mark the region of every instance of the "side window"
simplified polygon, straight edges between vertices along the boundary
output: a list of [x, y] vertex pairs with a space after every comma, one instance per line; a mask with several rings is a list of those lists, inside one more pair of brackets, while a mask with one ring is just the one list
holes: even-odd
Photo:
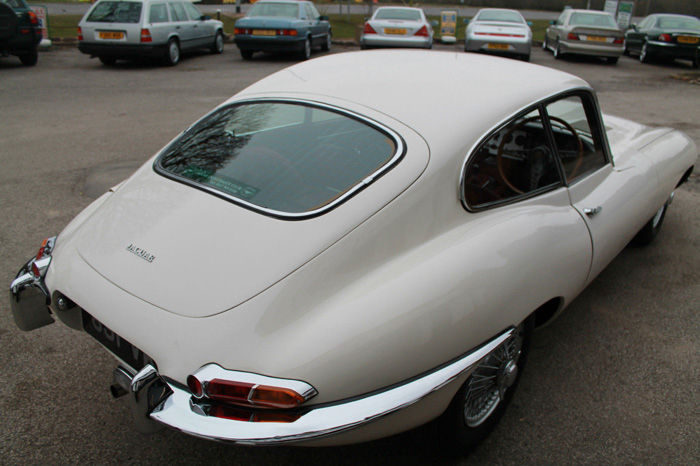
[[601, 137], [592, 102], [579, 95], [574, 95], [556, 101], [547, 105], [546, 109], [552, 129], [557, 152], [561, 160], [567, 181], [570, 183], [598, 169], [607, 164]]
[[186, 2], [182, 4], [185, 8], [190, 17], [191, 20], [199, 20], [202, 16], [202, 14], [199, 9], [192, 4], [188, 2]]
[[314, 19], [318, 20], [319, 19], [321, 15], [313, 5], [307, 3], [306, 6], [307, 14], [309, 19]]
[[149, 12], [149, 19], [150, 23], [161, 23], [168, 22], [168, 14], [166, 4], [151, 4]]
[[506, 202], [538, 191], [548, 189], [562, 184], [553, 148], [552, 149], [539, 109], [515, 119], [493, 134], [477, 148], [471, 157], [466, 169], [463, 181], [464, 199], [469, 207], [477, 209], [484, 208], [496, 203]]
[[169, 3], [171, 15], [173, 21], [178, 22], [188, 21], [188, 18], [182, 3]]

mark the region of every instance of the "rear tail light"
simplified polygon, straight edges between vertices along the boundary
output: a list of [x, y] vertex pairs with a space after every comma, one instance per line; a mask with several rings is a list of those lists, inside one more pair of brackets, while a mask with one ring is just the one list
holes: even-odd
[[659, 40], [663, 42], [671, 42], [672, 40], [670, 35], [668, 34], [662, 34], [659, 36]]
[[580, 40], [578, 34], [570, 33], [569, 33], [567, 37], [568, 40]]
[[80, 27], [78, 27], [77, 32], [77, 36], [79, 41], [85, 40], [83, 39], [82, 28]]
[[278, 29], [280, 30], [276, 30], [276, 35], [281, 36], [297, 36], [299, 32], [295, 29]]
[[234, 34], [251, 34], [251, 29], [243, 28], [235, 28], [234, 30]]
[[620, 37], [621, 38], [616, 38], [613, 43], [616, 44], [624, 44], [624, 38]]
[[429, 33], [427, 28], [426, 26], [422, 26], [414, 35], [416, 36], [429, 37]]
[[31, 24], [37, 26], [39, 25], [39, 21], [38, 18], [34, 12], [30, 11], [31, 12], [28, 12], [29, 19]]
[[376, 32], [369, 23], [365, 23], [363, 31], [364, 34], [377, 34]]
[[152, 39], [151, 34], [149, 29], [141, 29], [140, 40], [141, 43], [148, 43], [152, 42]]
[[43, 257], [51, 252], [53, 241], [52, 243], [53, 238], [46, 238], [42, 243], [42, 244], [39, 249], [35, 260], [39, 260]]

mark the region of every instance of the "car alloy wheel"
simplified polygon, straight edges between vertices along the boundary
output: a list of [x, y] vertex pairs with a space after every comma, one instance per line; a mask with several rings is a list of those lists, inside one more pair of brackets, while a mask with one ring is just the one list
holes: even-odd
[[223, 53], [224, 45], [224, 37], [222, 32], [221, 31], [217, 31], [216, 35], [215, 40], [211, 47], [211, 52], [215, 54], [219, 54]]
[[639, 57], [640, 62], [645, 63], [649, 63], [650, 61], [650, 56], [648, 50], [647, 42], [644, 42], [641, 49]]
[[310, 38], [307, 38], [304, 43], [304, 46], [302, 52], [302, 58], [303, 60], [307, 60], [310, 58], [311, 54], [311, 42]]
[[178, 64], [180, 59], [180, 52], [179, 43], [174, 39], [170, 39], [167, 45], [165, 58], [166, 64], [170, 66], [174, 66]]
[[561, 59], [561, 55], [560, 48], [559, 40], [558, 39], [554, 46], [553, 55], [555, 59]]
[[330, 29], [327, 35], [326, 40], [326, 41], [322, 47], [323, 52], [324, 51], [328, 51], [331, 49], [332, 43], [332, 35]]

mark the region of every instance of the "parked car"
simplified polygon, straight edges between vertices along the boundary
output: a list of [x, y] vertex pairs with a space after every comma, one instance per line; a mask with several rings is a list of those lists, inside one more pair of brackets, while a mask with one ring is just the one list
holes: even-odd
[[[388, 436], [429, 422], [425, 437], [460, 452], [473, 447], [493, 429], [512, 397], [527, 358], [532, 328], [549, 322], [579, 294], [629, 242], [648, 243], [658, 233], [675, 189], [690, 175], [699, 152], [690, 137], [669, 128], [650, 128], [622, 118], [601, 115], [594, 90], [583, 79], [549, 68], [484, 55], [396, 50], [335, 54], [298, 64], [269, 76], [232, 97], [176, 137], [131, 176], [95, 201], [23, 266], [10, 286], [14, 322], [25, 331], [59, 320], [71, 328], [88, 333], [117, 358], [113, 395], [129, 394], [137, 427], [145, 432], [165, 425], [197, 437], [247, 444], [338, 445]], [[44, 394], [43, 403], [66, 403], [51, 397]]]
[[235, 22], [235, 35], [234, 40], [240, 51], [242, 57], [247, 60], [252, 59], [254, 52], [291, 52], [299, 54], [303, 60], [310, 59], [313, 47], [319, 47], [324, 51], [330, 50], [332, 43], [332, 31], [328, 17], [320, 14], [312, 2], [292, 0], [262, 0], [254, 3], [245, 16]]
[[698, 68], [700, 57], [700, 19], [691, 16], [667, 14], [655, 14], [647, 17], [638, 24], [634, 24], [625, 34], [625, 54], [637, 54], [643, 63], [647, 63], [655, 59], [664, 60], [683, 59], [690, 60], [693, 67]]
[[0, 0], [0, 56], [16, 55], [25, 66], [34, 66], [38, 61], [38, 46], [42, 39], [42, 33], [38, 18], [24, 0]]
[[624, 35], [611, 14], [606, 12], [587, 10], [565, 9], [556, 21], [553, 21], [546, 31], [543, 43], [543, 48], [552, 50], [555, 58], [559, 59], [566, 54], [573, 54], [603, 57], [611, 64], [617, 63], [624, 50]]
[[469, 21], [465, 31], [465, 52], [480, 52], [499, 55], [513, 56], [529, 62], [531, 51], [532, 32], [529, 25], [518, 11], [505, 9], [482, 9]]
[[383, 47], [421, 48], [432, 49], [434, 32], [431, 24], [426, 18], [423, 10], [419, 8], [397, 7], [379, 7], [374, 13], [370, 19], [365, 22], [360, 41], [361, 49]]
[[119, 59], [160, 58], [168, 65], [173, 66], [179, 63], [182, 52], [205, 48], [216, 54], [222, 53], [224, 45], [223, 23], [201, 13], [190, 1], [176, 0], [99, 0], [87, 12], [78, 24], [78, 48], [82, 53], [98, 58], [104, 65], [112, 65]]

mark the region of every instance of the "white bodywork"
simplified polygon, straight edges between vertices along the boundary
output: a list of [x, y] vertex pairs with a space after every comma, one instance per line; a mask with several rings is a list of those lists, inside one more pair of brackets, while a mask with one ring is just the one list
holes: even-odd
[[[457, 358], [520, 322], [549, 300], [558, 300], [561, 309], [574, 299], [660, 208], [698, 154], [689, 138], [671, 129], [650, 129], [620, 118], [604, 117], [613, 162], [579, 183], [492, 209], [469, 213], [460, 200], [459, 185], [468, 156], [484, 136], [532, 103], [574, 89], [592, 92], [585, 82], [573, 76], [534, 65], [471, 54], [397, 51], [339, 54], [309, 61], [274, 74], [236, 95], [230, 101], [278, 98], [321, 103], [349, 111], [385, 125], [403, 137], [407, 150], [404, 159], [363, 191], [325, 214], [305, 220], [290, 221], [263, 215], [157, 174], [152, 167], [155, 156], [125, 182], [96, 201], [59, 235], [46, 281], [49, 290], [61, 292], [155, 360], [160, 374], [182, 384], [198, 368], [214, 362], [227, 369], [306, 381], [319, 392], [309, 405], [340, 401], [402, 383]], [[367, 427], [328, 439], [327, 443], [343, 443], [384, 436], [414, 427], [442, 413], [467, 373], [419, 403]], [[52, 309], [69, 326], [81, 328], [80, 316]], [[589, 218], [580, 212], [590, 204], [603, 206], [599, 215]], [[151, 262], [126, 249], [132, 244], [148, 252]]]

